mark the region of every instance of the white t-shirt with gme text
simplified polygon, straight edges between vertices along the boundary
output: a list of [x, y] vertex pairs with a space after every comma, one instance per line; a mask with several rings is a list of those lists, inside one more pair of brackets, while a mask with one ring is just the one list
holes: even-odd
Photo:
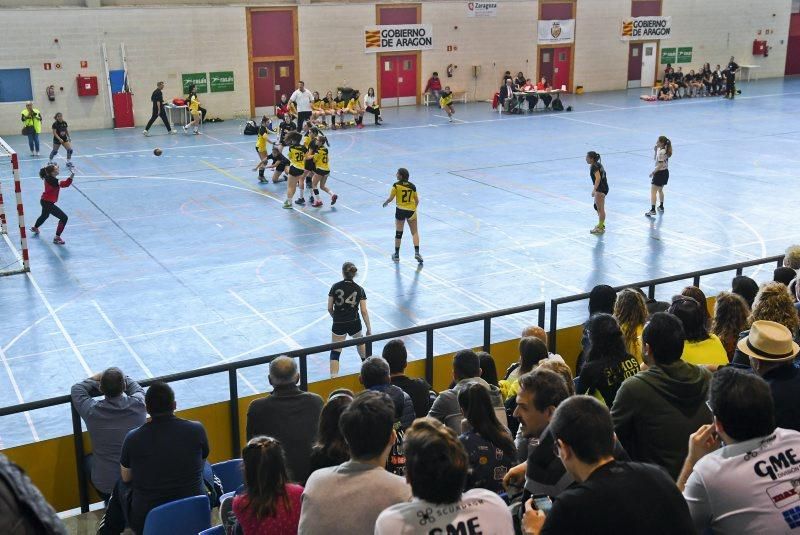
[[478, 488], [466, 491], [458, 502], [450, 504], [437, 504], [417, 499], [407, 503], [396, 504], [386, 509], [379, 515], [375, 527], [375, 535], [445, 535], [452, 534], [475, 535], [508, 535], [514, 533], [512, 517], [506, 504], [498, 495], [486, 489]]
[[800, 432], [778, 428], [771, 435], [729, 445], [707, 455], [697, 463], [687, 482], [684, 493], [694, 523], [699, 533], [703, 533], [710, 528], [710, 533], [739, 534], [771, 534], [794, 533], [796, 528], [800, 528]]
[[291, 94], [290, 101], [295, 103], [296, 108], [298, 113], [303, 112], [311, 112], [312, 110], [311, 104], [313, 100], [313, 93], [307, 89], [302, 90], [298, 89]]

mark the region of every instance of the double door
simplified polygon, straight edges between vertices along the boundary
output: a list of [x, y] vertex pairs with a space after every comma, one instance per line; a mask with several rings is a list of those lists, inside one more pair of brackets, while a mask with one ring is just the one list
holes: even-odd
[[654, 85], [656, 77], [656, 67], [657, 43], [653, 42], [645, 43], [630, 43], [629, 50], [628, 75], [627, 88], [650, 87]]
[[[559, 89], [563, 86], [569, 87], [569, 82], [571, 58], [571, 47], [555, 47], [553, 48], [540, 48], [539, 55], [539, 74], [538, 78], [545, 77], [552, 87]], [[536, 82], [540, 81], [537, 78]]]
[[380, 101], [382, 106], [416, 105], [418, 90], [418, 56], [414, 54], [407, 54], [387, 55], [383, 54], [379, 57], [380, 67]]
[[280, 101], [281, 94], [286, 94], [288, 98], [295, 89], [295, 70], [293, 61], [269, 61], [265, 62], [253, 62], [254, 102], [256, 118], [266, 114], [272, 116], [275, 112], [275, 107]]

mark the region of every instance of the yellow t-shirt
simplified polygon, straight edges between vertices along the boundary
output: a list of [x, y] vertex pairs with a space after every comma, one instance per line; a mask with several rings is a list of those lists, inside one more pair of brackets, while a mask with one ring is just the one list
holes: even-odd
[[312, 110], [319, 111], [323, 109], [324, 103], [322, 99], [317, 99], [312, 102]]
[[199, 109], [200, 105], [198, 97], [195, 95], [191, 95], [188, 102], [188, 107], [192, 114], [195, 114], [199, 112]]
[[289, 159], [291, 163], [291, 167], [302, 170], [304, 169], [305, 156], [306, 152], [306, 148], [302, 145], [292, 145], [289, 149], [288, 153]]
[[643, 326], [639, 326], [636, 330], [636, 342], [629, 346], [626, 342], [626, 350], [633, 356], [634, 356], [639, 364], [642, 364], [643, 360], [643, 351], [642, 338]]
[[396, 182], [392, 187], [396, 197], [397, 208], [404, 210], [415, 211], [417, 207], [416, 188], [411, 182]]
[[450, 105], [452, 103], [453, 97], [452, 93], [447, 93], [440, 97], [440, 106], [443, 107]]
[[729, 364], [726, 350], [718, 337], [714, 334], [710, 334], [710, 338], [699, 342], [685, 342], [682, 360], [688, 363], [698, 365], [725, 365]]
[[329, 164], [329, 152], [327, 147], [323, 146], [316, 149], [313, 160], [316, 168], [320, 170], [326, 171], [330, 171]]
[[265, 130], [263, 134], [257, 135], [256, 144], [256, 149], [260, 152], [266, 152], [266, 147], [269, 140], [267, 131]]

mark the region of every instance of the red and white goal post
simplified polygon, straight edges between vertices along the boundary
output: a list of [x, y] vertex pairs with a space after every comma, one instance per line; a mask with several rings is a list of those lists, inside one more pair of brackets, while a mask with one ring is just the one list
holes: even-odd
[[[0, 234], [2, 238], [0, 242], [0, 276], [29, 272], [30, 270], [28, 249], [22, 197], [18, 154], [0, 137]], [[8, 219], [8, 214], [15, 210], [17, 214], [17, 222], [19, 231], [20, 249], [18, 250], [9, 234]], [[15, 209], [7, 209], [10, 199], [15, 199]], [[7, 186], [13, 183], [14, 196], [9, 195]], [[3, 197], [3, 188], [5, 184], [7, 196]]]

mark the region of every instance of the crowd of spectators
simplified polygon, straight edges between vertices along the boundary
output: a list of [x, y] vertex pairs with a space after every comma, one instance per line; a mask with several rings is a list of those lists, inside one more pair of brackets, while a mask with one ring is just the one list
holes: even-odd
[[[561, 356], [548, 351], [546, 332], [535, 326], [522, 331], [518, 359], [500, 378], [491, 355], [462, 349], [453, 356], [451, 387], [437, 394], [426, 381], [407, 376], [408, 353], [401, 339], [387, 342], [381, 355], [364, 359], [359, 376], [363, 391], [335, 390], [326, 400], [300, 389], [296, 360], [282, 356], [269, 363], [270, 395], [252, 401], [247, 412], [247, 444], [242, 451], [243, 486], [235, 490], [231, 516], [223, 520], [229, 533], [311, 534], [480, 533], [492, 534], [623, 533], [783, 533], [800, 525], [796, 488], [800, 443], [799, 294], [800, 246], [788, 248], [783, 264], [764, 285], [742, 276], [716, 297], [712, 309], [700, 288], [686, 287], [667, 304], [648, 299], [638, 290], [596, 286], [589, 295], [589, 313], [574, 375]], [[71, 400], [90, 431], [93, 453], [87, 463], [89, 479], [107, 505], [97, 533], [142, 532], [148, 513], [159, 505], [185, 497], [207, 494], [212, 503], [219, 491], [207, 461], [211, 447], [202, 424], [177, 417], [175, 396], [169, 385], [155, 381], [146, 391], [118, 368], [111, 368], [73, 386]], [[0, 493], [12, 511], [35, 511], [38, 523], [30, 533], [62, 533], [60, 522], [23, 474], [0, 456]]]

